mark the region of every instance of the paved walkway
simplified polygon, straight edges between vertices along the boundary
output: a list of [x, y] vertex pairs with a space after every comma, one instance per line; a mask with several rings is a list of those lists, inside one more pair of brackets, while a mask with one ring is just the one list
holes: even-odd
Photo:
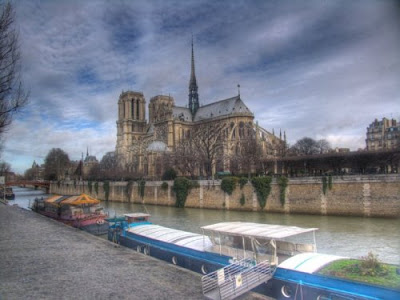
[[[103, 239], [65, 225], [32, 212], [13, 206], [6, 206], [0, 202], [0, 299], [172, 299], [204, 299], [201, 290], [201, 275], [192, 272], [152, 258], [123, 247], [119, 247]], [[249, 293], [239, 299], [266, 299], [253, 293]]]

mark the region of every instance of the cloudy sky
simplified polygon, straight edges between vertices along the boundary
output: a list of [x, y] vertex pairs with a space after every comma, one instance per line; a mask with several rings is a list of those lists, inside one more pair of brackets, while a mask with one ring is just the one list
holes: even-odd
[[334, 1], [247, 1], [162, 1], [15, 1], [21, 46], [24, 84], [30, 91], [30, 103], [16, 118], [7, 134], [1, 158], [11, 164], [13, 170], [22, 173], [35, 161], [41, 163], [51, 148], [60, 148], [67, 152], [71, 159], [78, 160], [87, 149], [99, 159], [107, 152], [115, 150], [116, 134], [117, 102], [122, 90], [142, 91], [147, 101], [154, 95], [164, 94], [173, 96], [177, 105], [186, 106], [190, 72], [191, 36], [194, 35], [196, 70], [201, 105], [237, 95], [237, 84], [241, 85], [241, 96], [261, 126], [270, 131], [285, 130], [290, 144], [305, 136], [317, 139], [325, 138], [335, 147], [348, 147], [354, 150], [365, 146], [366, 127], [376, 118], [389, 117], [400, 119], [400, 1]]

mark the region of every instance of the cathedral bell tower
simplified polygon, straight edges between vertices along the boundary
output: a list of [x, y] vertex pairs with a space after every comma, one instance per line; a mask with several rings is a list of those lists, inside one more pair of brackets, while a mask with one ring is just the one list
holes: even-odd
[[191, 73], [189, 85], [189, 109], [191, 112], [193, 117], [195, 115], [199, 107], [199, 101], [198, 88], [195, 73], [194, 53], [193, 46], [193, 36], [192, 39], [192, 44], [191, 65]]
[[132, 146], [137, 145], [145, 133], [146, 131], [147, 125], [145, 117], [145, 99], [142, 92], [129, 91], [125, 92], [122, 92], [119, 98], [118, 105], [117, 135], [116, 153], [121, 159], [121, 163], [124, 164], [130, 163], [129, 155], [128, 153]]

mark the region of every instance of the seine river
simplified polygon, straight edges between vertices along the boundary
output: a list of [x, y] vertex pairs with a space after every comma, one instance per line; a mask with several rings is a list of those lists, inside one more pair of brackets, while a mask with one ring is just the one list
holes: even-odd
[[[382, 261], [395, 264], [400, 264], [400, 219], [367, 218], [357, 217], [318, 216], [310, 215], [290, 215], [259, 212], [245, 212], [203, 209], [181, 208], [113, 202], [102, 202], [103, 206], [110, 216], [133, 212], [147, 212], [151, 214], [151, 221], [156, 224], [187, 231], [201, 233], [200, 226], [226, 221], [240, 221], [319, 228], [316, 234], [318, 252], [358, 258], [367, 255], [370, 250]], [[36, 197], [47, 197], [42, 191], [15, 187], [14, 192], [17, 198], [9, 204], [16, 204], [27, 209]]]

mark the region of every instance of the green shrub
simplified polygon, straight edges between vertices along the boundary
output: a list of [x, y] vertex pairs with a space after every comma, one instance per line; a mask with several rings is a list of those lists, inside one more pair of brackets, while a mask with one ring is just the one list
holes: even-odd
[[354, 281], [366, 282], [371, 284], [385, 286], [398, 289], [400, 285], [400, 277], [397, 273], [397, 266], [388, 264], [381, 263], [378, 259], [377, 256], [370, 252], [366, 257], [361, 257], [360, 260], [354, 259], [343, 259], [335, 261], [322, 268], [318, 273], [326, 275], [344, 278]]
[[103, 189], [105, 196], [105, 201], [108, 201], [109, 200], [109, 196], [110, 186], [109, 181], [104, 181], [103, 185]]
[[333, 186], [333, 179], [331, 173], [328, 177], [328, 186], [329, 190], [332, 190]]
[[323, 176], [322, 179], [322, 186], [323, 194], [326, 195], [328, 184], [327, 185], [327, 180], [326, 176]]
[[284, 176], [280, 176], [278, 180], [278, 184], [280, 188], [280, 200], [282, 207], [285, 204], [286, 190], [288, 183], [288, 178]]
[[188, 179], [183, 177], [179, 177], [174, 180], [173, 191], [175, 192], [176, 198], [176, 204], [175, 202], [176, 207], [184, 207], [189, 191], [192, 187], [193, 186], [192, 182]]
[[248, 179], [245, 177], [240, 177], [239, 181], [240, 189], [243, 189], [244, 185], [246, 185], [248, 183]]
[[246, 201], [244, 194], [242, 193], [239, 201], [242, 207], [245, 203]]
[[221, 189], [226, 193], [230, 195], [232, 195], [232, 193], [236, 187], [236, 182], [237, 184], [238, 178], [236, 177], [232, 177], [232, 176], [230, 177], [224, 177], [222, 180], [221, 185]]
[[88, 187], [89, 193], [92, 193], [92, 181], [89, 180], [88, 183]]
[[168, 183], [167, 182], [163, 182], [161, 186], [161, 189], [165, 191], [168, 190]]
[[132, 192], [133, 187], [134, 183], [134, 181], [133, 180], [129, 180], [127, 183], [127, 185], [125, 187], [125, 192], [126, 198], [128, 198], [129, 199]]
[[168, 168], [163, 174], [162, 176], [162, 180], [176, 180], [174, 179], [178, 176], [177, 175], [176, 171], [172, 168]]
[[75, 190], [76, 188], [76, 179], [74, 179], [73, 183]]
[[384, 266], [378, 259], [378, 255], [375, 255], [371, 252], [369, 252], [367, 256], [363, 257], [361, 257], [361, 262], [359, 265], [359, 273], [364, 276], [382, 276], [387, 275], [388, 271], [388, 269], [384, 267]]
[[61, 185], [61, 181], [59, 179], [57, 182], [57, 186], [59, 189]]
[[98, 193], [98, 182], [96, 181], [94, 185], [94, 188], [97, 195]]
[[145, 190], [146, 181], [142, 179], [138, 181], [138, 191], [139, 195], [143, 200], [144, 196]]
[[266, 202], [271, 190], [271, 184], [272, 178], [268, 176], [265, 177], [256, 177], [252, 178], [251, 182], [256, 191], [257, 197], [259, 203], [261, 208], [265, 208]]

